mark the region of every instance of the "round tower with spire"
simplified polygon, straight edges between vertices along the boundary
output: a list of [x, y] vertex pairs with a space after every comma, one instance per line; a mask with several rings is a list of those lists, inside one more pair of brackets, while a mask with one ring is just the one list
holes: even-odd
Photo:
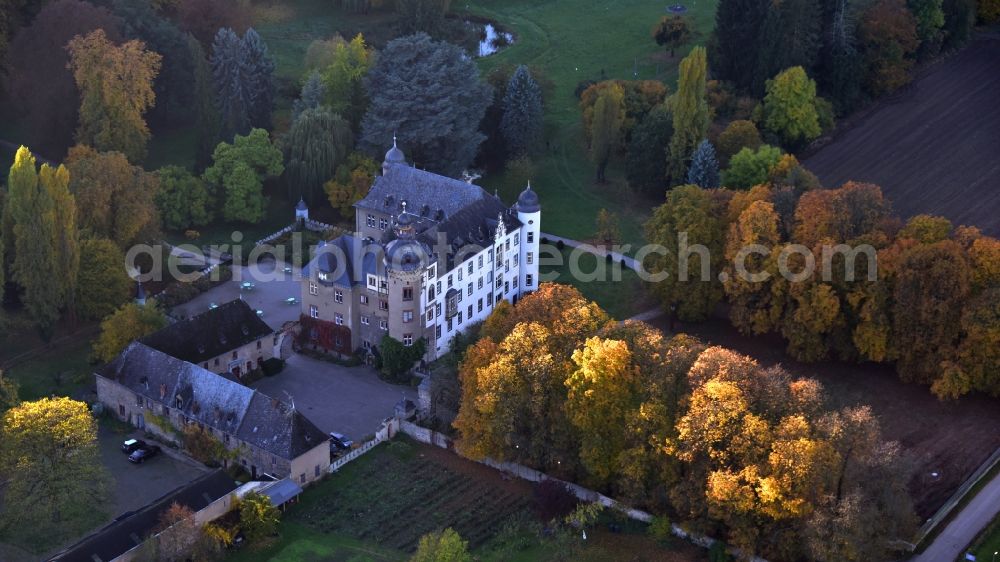
[[396, 136], [394, 133], [393, 138], [393, 145], [385, 155], [382, 165], [383, 176], [387, 174], [389, 169], [395, 164], [399, 164], [406, 165], [406, 160], [403, 151], [398, 148]]
[[529, 181], [526, 187], [519, 196], [515, 207], [519, 221], [522, 223], [519, 246], [520, 250], [519, 287], [522, 294], [530, 293], [537, 289], [539, 274], [538, 262], [541, 231], [540, 230], [540, 205], [537, 193], [532, 189]]

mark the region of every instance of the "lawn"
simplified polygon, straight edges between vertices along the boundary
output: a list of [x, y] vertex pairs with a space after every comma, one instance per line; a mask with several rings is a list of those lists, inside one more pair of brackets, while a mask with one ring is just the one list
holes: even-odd
[[[500, 63], [529, 64], [541, 69], [555, 86], [546, 102], [546, 151], [535, 159], [537, 170], [532, 184], [541, 196], [544, 231], [576, 239], [587, 239], [593, 235], [595, 215], [602, 206], [627, 218], [622, 227], [624, 242], [636, 244], [643, 240], [641, 224], [660, 201], [651, 201], [630, 192], [625, 183], [622, 170], [613, 163], [608, 172], [609, 180], [605, 185], [594, 184], [594, 166], [586, 158], [580, 112], [574, 91], [580, 81], [606, 79], [660, 79], [675, 90], [677, 64], [691, 47], [679, 49], [675, 58], [670, 58], [650, 37], [651, 28], [665, 13], [666, 2], [659, 3], [646, 0], [621, 0], [614, 2], [596, 2], [592, 0], [473, 0], [467, 4], [469, 13], [496, 20], [515, 33], [515, 44], [500, 52], [479, 61], [484, 72]], [[705, 43], [714, 24], [715, 0], [707, 0], [701, 4], [689, 4], [687, 13], [695, 31], [693, 43]], [[501, 174], [481, 179], [483, 187], [499, 189], [505, 200], [513, 200], [522, 186], [510, 185]]]
[[[592, 164], [587, 160], [574, 88], [584, 79], [662, 79], [675, 89], [677, 63], [691, 47], [681, 48], [673, 59], [649, 37], [653, 26], [665, 12], [666, 4], [642, 0], [622, 0], [615, 2], [594, 2], [590, 0], [475, 0], [452, 5], [457, 15], [469, 14], [494, 20], [516, 35], [515, 43], [507, 49], [478, 61], [484, 74], [501, 63], [529, 64], [541, 69], [554, 86], [546, 105], [546, 149], [535, 158], [536, 170], [533, 185], [542, 196], [544, 231], [576, 239], [592, 237], [596, 214], [602, 206], [629, 219], [622, 224], [624, 242], [641, 243], [642, 239], [641, 223], [649, 216], [651, 207], [660, 203], [632, 193], [626, 185], [620, 165], [612, 162], [607, 185], [594, 184]], [[298, 0], [287, 4], [288, 9], [259, 21], [256, 26], [275, 58], [280, 87], [278, 123], [291, 103], [287, 94], [296, 91], [303, 72], [302, 60], [311, 41], [339, 35], [349, 37], [362, 32], [371, 44], [380, 47], [392, 37], [392, 14], [375, 12], [369, 15], [348, 14], [326, 0]], [[689, 6], [687, 14], [695, 30], [692, 44], [704, 43], [714, 23], [715, 0]], [[505, 201], [514, 201], [523, 186], [512, 184], [502, 173], [481, 178], [479, 183], [489, 190], [497, 189]]]
[[[539, 265], [541, 282], [555, 282], [568, 284], [577, 288], [587, 298], [596, 302], [613, 317], [620, 320], [628, 318], [652, 308], [656, 305], [646, 292], [644, 284], [635, 272], [616, 262], [609, 262], [590, 253], [576, 252], [567, 247], [560, 251], [553, 246], [549, 246], [550, 250], [540, 252]], [[575, 269], [580, 275], [572, 274]]]
[[[86, 329], [42, 351], [31, 358], [6, 369], [4, 374], [17, 382], [19, 386], [19, 395], [22, 400], [34, 400], [52, 395], [80, 398], [87, 389], [93, 386], [93, 367], [89, 361], [93, 329]], [[19, 349], [26, 352], [33, 345], [42, 345], [32, 337], [20, 337], [13, 341], [7, 341], [4, 345], [11, 345], [10, 350]]]
[[1000, 559], [1000, 555], [994, 554], [1000, 551], [1000, 516], [997, 516], [991, 523], [983, 534], [977, 540], [972, 551], [978, 561], [991, 561], [995, 559]]
[[[304, 560], [341, 561], [395, 561], [408, 559], [423, 534], [451, 526], [467, 541], [480, 560], [501, 562], [539, 562], [553, 559], [553, 545], [534, 536], [519, 550], [499, 552], [496, 536], [505, 523], [513, 518], [534, 518], [531, 483], [505, 478], [497, 471], [461, 458], [453, 453], [399, 437], [391, 443], [382, 445], [305, 492], [299, 504], [289, 508], [283, 519], [280, 538], [265, 547], [243, 549], [228, 558], [235, 562], [288, 562]], [[601, 528], [595, 529], [587, 545], [580, 553], [579, 560], [597, 562], [619, 560], [623, 551], [633, 560], [670, 560], [681, 562], [697, 560], [698, 550], [684, 543], [669, 549], [659, 546], [641, 533], [641, 524], [623, 524], [626, 532], [613, 534]]]

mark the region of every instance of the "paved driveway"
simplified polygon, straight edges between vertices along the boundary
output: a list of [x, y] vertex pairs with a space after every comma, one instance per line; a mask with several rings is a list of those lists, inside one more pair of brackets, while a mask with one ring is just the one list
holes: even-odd
[[325, 432], [338, 431], [355, 440], [375, 433], [384, 419], [392, 415], [396, 404], [404, 396], [416, 402], [416, 390], [408, 386], [392, 385], [381, 380], [372, 368], [363, 366], [350, 368], [293, 353], [287, 360], [284, 370], [274, 377], [266, 377], [252, 385], [263, 393], [275, 398], [293, 402], [298, 409]]
[[208, 471], [207, 467], [201, 465], [190, 459], [178, 460], [185, 457], [171, 451], [162, 453], [142, 464], [134, 464], [129, 462], [126, 455], [120, 451], [121, 442], [130, 436], [144, 439], [140, 431], [129, 435], [121, 435], [101, 426], [98, 433], [98, 439], [101, 460], [108, 470], [112, 479], [112, 505], [110, 509], [112, 518], [127, 512], [139, 509], [178, 487], [188, 483]]
[[[291, 296], [298, 300], [301, 296], [300, 273], [296, 267], [291, 273], [284, 273], [285, 263], [272, 261], [262, 263], [255, 271], [239, 266], [233, 266], [233, 279], [217, 286], [186, 303], [175, 307], [173, 311], [176, 316], [190, 317], [208, 310], [211, 303], [222, 304], [242, 297], [253, 309], [263, 311], [262, 319], [273, 329], [279, 330], [286, 321], [296, 321], [300, 318], [301, 304], [288, 305], [287, 300]], [[243, 282], [250, 282], [254, 285], [252, 290], [242, 290]]]

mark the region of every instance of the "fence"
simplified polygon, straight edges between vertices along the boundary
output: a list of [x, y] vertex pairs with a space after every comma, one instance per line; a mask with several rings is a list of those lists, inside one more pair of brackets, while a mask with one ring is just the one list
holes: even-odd
[[256, 242], [256, 246], [258, 246], [269, 243], [275, 240], [285, 234], [294, 230], [296, 225], [292, 224], [261, 239]]
[[915, 545], [909, 545], [912, 551], [929, 536], [940, 523], [946, 519], [962, 500], [977, 483], [996, 466], [1000, 463], [1000, 448], [998, 448], [959, 488], [945, 503], [919, 530]]
[[[519, 464], [485, 458], [477, 462], [532, 482], [551, 480], [561, 483], [580, 500], [592, 503], [596, 502], [622, 513], [631, 519], [647, 523], [653, 521], [653, 514], [630, 507], [604, 495], [574, 483], [553, 478], [542, 472]], [[406, 434], [417, 441], [454, 451], [454, 443], [452, 439], [442, 434], [406, 421], [393, 420], [389, 423], [390, 433], [393, 425], [398, 424], [398, 431]], [[672, 530], [674, 535], [688, 540], [704, 548], [710, 548], [716, 541], [710, 537], [693, 534], [673, 523]], [[729, 551], [743, 561], [742, 551], [730, 547]], [[752, 562], [768, 562], [764, 559], [755, 556], [748, 559]]]
[[329, 468], [329, 473], [335, 473], [342, 467], [373, 449], [377, 445], [391, 438], [398, 430], [398, 426], [396, 426], [395, 418], [389, 418], [383, 422], [382, 426], [376, 433], [374, 438], [366, 442], [359, 447], [348, 452], [348, 453], [332, 462]]

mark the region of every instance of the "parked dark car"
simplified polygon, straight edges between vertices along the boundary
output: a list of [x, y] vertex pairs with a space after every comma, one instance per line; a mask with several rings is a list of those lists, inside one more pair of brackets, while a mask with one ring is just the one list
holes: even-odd
[[143, 440], [135, 439], [127, 439], [122, 443], [121, 450], [123, 452], [130, 455], [132, 453], [136, 450], [148, 446]]
[[161, 452], [161, 447], [154, 445], [147, 445], [137, 449], [130, 454], [128, 458], [129, 462], [140, 464], [152, 457], [155, 456]]
[[340, 433], [335, 432], [331, 432], [330, 435], [332, 448], [343, 450], [349, 450], [353, 445], [353, 441], [344, 435]]

